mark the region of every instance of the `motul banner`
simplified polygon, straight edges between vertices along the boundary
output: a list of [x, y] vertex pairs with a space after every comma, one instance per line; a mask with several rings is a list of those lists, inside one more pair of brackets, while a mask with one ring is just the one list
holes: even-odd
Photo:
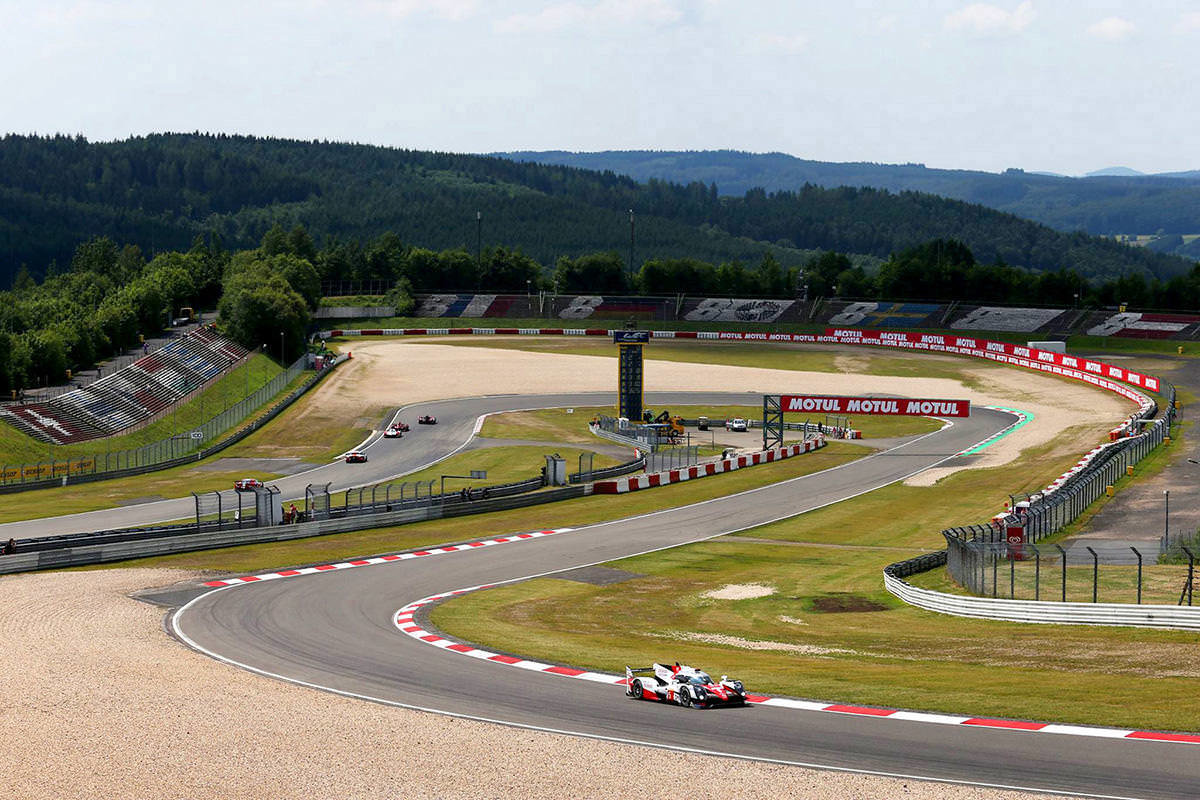
[[1157, 377], [1142, 374], [1090, 358], [1067, 355], [1016, 344], [998, 342], [966, 336], [836, 328], [828, 328], [822, 340], [888, 346], [966, 354], [1036, 368], [1057, 367], [1126, 382], [1156, 392], [1160, 389]]
[[968, 417], [970, 413], [970, 402], [966, 400], [856, 397], [812, 395], [783, 395], [780, 399], [780, 407], [784, 412], [883, 415], [902, 415], [948, 417]]

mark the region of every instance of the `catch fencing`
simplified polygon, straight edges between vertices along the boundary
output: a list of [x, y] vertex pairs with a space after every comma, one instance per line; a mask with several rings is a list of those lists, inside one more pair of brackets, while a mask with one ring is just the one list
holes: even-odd
[[[288, 367], [242, 399], [226, 408], [194, 428], [140, 447], [113, 451], [74, 458], [0, 467], [0, 492], [55, 486], [104, 478], [138, 474], [203, 458], [233, 442], [210, 444], [248, 418], [290, 384], [310, 366], [313, 357], [306, 353]], [[295, 393], [272, 409], [276, 413], [313, 385], [331, 368], [346, 359], [344, 355], [323, 364], [323, 368]]]
[[[1096, 604], [1108, 599], [1136, 605], [1151, 602], [1191, 605], [1195, 578], [1195, 557], [1185, 542], [1177, 543], [1188, 567], [1159, 565], [1160, 547], [1149, 553], [1129, 544], [1076, 543], [1070, 546], [1037, 544], [1077, 519], [1092, 502], [1110, 493], [1119, 479], [1132, 473], [1132, 468], [1166, 440], [1177, 415], [1175, 386], [1164, 384], [1165, 407], [1160, 418], [1150, 420], [1157, 408], [1146, 408], [1133, 420], [1142, 432], [1104, 445], [1047, 490], [1012, 500], [1009, 510], [984, 525], [969, 525], [943, 530], [948, 550], [889, 565], [885, 570], [885, 583], [893, 593], [924, 608], [958, 614], [1035, 621], [1083, 621], [1092, 618], [1086, 614], [1071, 620], [1043, 620], [1026, 608], [1017, 616], [999, 617], [1006, 605], [973, 605], [953, 595], [914, 589], [905, 580], [909, 576], [945, 565], [951, 578], [976, 596], [1025, 603], [1055, 602], [1067, 609], [1080, 602]], [[1143, 624], [1129, 621], [1102, 624]], [[1164, 536], [1161, 547], [1167, 546], [1169, 537]], [[1113, 619], [1106, 611], [1102, 618]]]

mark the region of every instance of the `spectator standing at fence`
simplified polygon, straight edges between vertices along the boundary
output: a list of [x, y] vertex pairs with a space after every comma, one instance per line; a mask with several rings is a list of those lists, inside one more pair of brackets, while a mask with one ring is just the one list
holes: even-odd
[[294, 503], [292, 503], [289, 510], [289, 517], [291, 522], [299, 522], [298, 513], [296, 507]]

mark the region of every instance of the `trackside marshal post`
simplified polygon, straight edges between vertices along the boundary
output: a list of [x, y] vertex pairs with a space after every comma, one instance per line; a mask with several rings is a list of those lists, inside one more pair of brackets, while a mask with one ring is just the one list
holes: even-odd
[[644, 376], [643, 369], [643, 346], [649, 342], [650, 332], [634, 330], [613, 330], [614, 342], [619, 347], [618, 370], [618, 400], [619, 416], [639, 423], [642, 417]]

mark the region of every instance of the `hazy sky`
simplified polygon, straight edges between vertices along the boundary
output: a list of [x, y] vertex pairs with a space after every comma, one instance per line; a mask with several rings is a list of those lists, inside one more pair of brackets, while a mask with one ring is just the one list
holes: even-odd
[[82, 133], [94, 141], [158, 131], [218, 131], [468, 152], [526, 149], [736, 149], [838, 161], [923, 162], [930, 166], [1000, 170], [1010, 166], [1075, 174], [1119, 164], [1150, 172], [1200, 168], [1200, 1], [1038, 0], [891, 2], [751, 0], [303, 0], [288, 2], [160, 0], [0, 0], [0, 131]]

